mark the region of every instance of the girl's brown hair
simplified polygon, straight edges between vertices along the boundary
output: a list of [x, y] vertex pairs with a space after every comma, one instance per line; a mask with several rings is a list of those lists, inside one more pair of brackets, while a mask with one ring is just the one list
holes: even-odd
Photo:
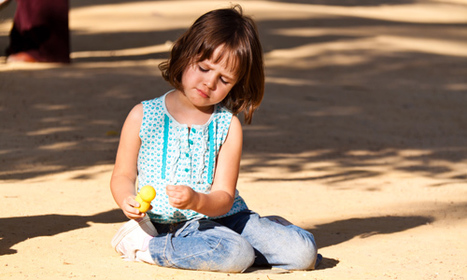
[[184, 70], [191, 64], [212, 58], [213, 52], [222, 45], [222, 51], [219, 57], [213, 58], [216, 62], [221, 61], [226, 55], [227, 63], [231, 65], [238, 78], [235, 86], [221, 103], [235, 114], [244, 112], [245, 123], [251, 124], [253, 113], [261, 103], [264, 93], [264, 73], [262, 49], [255, 22], [249, 17], [243, 15], [241, 7], [237, 5], [231, 8], [214, 10], [199, 17], [194, 23], [174, 44], [169, 59], [159, 65], [163, 78], [178, 90], [184, 90], [181, 83]]

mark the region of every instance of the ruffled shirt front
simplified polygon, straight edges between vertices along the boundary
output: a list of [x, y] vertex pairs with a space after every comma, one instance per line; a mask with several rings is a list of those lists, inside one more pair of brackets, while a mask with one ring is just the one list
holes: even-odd
[[[201, 193], [209, 193], [212, 185], [217, 157], [221, 146], [226, 139], [233, 113], [221, 105], [216, 105], [213, 113], [207, 123], [203, 125], [192, 125], [191, 129], [185, 124], [178, 123], [170, 114], [165, 105], [166, 94], [161, 97], [142, 102], [144, 113], [139, 135], [141, 140], [141, 145], [138, 157], [138, 189], [146, 185], [154, 186], [157, 194], [152, 203], [153, 208], [148, 214], [151, 219], [159, 223], [174, 223], [199, 218], [209, 218], [192, 210], [183, 210], [172, 207], [169, 203], [165, 188], [169, 185], [186, 185]], [[211, 218], [218, 218], [232, 215], [246, 209], [246, 204], [236, 191], [235, 200], [232, 208], [226, 215]]]

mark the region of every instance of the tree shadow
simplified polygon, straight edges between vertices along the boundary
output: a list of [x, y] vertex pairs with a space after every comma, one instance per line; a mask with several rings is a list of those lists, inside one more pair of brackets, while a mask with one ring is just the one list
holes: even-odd
[[[242, 163], [241, 173], [246, 175], [280, 165], [290, 176], [279, 174], [253, 180], [266, 182], [287, 181], [295, 182], [325, 180], [326, 184], [347, 183], [363, 178], [376, 178], [384, 172], [400, 171], [443, 180], [431, 188], [467, 182], [467, 173], [454, 173], [453, 165], [467, 160], [466, 136], [467, 117], [466, 56], [430, 49], [399, 49], [378, 40], [387, 37], [418, 39], [441, 43], [465, 39], [465, 24], [399, 22], [340, 15], [311, 16], [306, 19], [287, 19], [257, 20], [265, 52], [267, 80], [265, 98], [251, 125], [244, 128], [244, 156], [248, 161]], [[131, 107], [141, 101], [161, 95], [169, 88], [159, 75], [156, 61], [142, 65], [104, 66], [106, 62], [128, 61], [134, 62], [164, 59], [166, 52], [150, 52], [142, 55], [80, 57], [74, 60], [77, 66], [48, 68], [1, 70], [0, 76], [0, 180], [22, 180], [114, 162], [120, 128]], [[0, 218], [0, 255], [16, 253], [11, 247], [29, 238], [53, 235], [90, 226], [88, 222], [116, 223], [127, 220], [119, 209], [90, 216], [58, 215]], [[430, 216], [391, 216], [348, 219], [320, 225], [309, 229], [315, 236], [320, 248], [340, 244], [356, 237], [365, 238], [378, 234], [389, 234], [403, 231], [434, 221]], [[176, 39], [182, 30], [171, 29], [162, 31], [83, 34], [72, 31], [73, 52], [108, 51], [154, 46]], [[354, 6], [371, 6], [414, 3], [408, 0], [389, 1], [295, 0], [282, 2], [315, 5]], [[126, 0], [72, 0], [72, 7], [126, 3]], [[333, 268], [340, 261], [324, 257], [319, 269]], [[322, 176], [292, 176], [304, 171], [324, 172]], [[330, 166], [308, 168], [309, 163], [333, 162]], [[8, 38], [4, 34], [0, 39], [0, 49], [5, 49]], [[291, 57], [280, 61], [277, 51]], [[400, 153], [409, 150], [418, 153]]]
[[[74, 47], [75, 54], [72, 58], [73, 63], [106, 62], [129, 61], [137, 61], [163, 59], [168, 58], [168, 51], [151, 51], [149, 50], [142, 54], [115, 54], [120, 50], [132, 49], [148, 47], [165, 44], [176, 39], [177, 34], [179, 34], [184, 30], [180, 29], [172, 29], [174, 30], [160, 31], [136, 32], [102, 33], [89, 35], [90, 34], [74, 34], [73, 37], [75, 42]], [[93, 52], [100, 53], [104, 52], [109, 54], [106, 56], [101, 55], [87, 56], [79, 56], [80, 53], [85, 53], [87, 52], [91, 53]], [[103, 42], [115, 42], [109, 44]], [[122, 40], [123, 37], [127, 39]]]
[[[311, 229], [306, 229], [313, 234], [319, 248], [323, 248], [339, 244], [350, 240], [356, 237], [365, 238], [381, 234], [390, 234], [400, 232], [430, 223], [434, 221], [434, 218], [426, 216], [387, 216], [383, 217], [354, 218], [332, 222], [330, 223], [317, 225]], [[333, 268], [339, 264], [339, 260], [323, 256], [323, 259], [316, 269], [317, 270], [321, 270]]]
[[[130, 3], [133, 1], [123, 0], [100, 0], [96, 1], [90, 0], [71, 0], [71, 5], [73, 8], [89, 6], [102, 5], [110, 5], [119, 4]], [[138, 2], [156, 2], [161, 0], [138, 0]]]
[[67, 215], [52, 214], [48, 215], [32, 216], [18, 217], [0, 218], [0, 255], [15, 254], [16, 250], [10, 248], [13, 246], [28, 239], [43, 236], [51, 236], [66, 232], [83, 228], [89, 227], [89, 222], [96, 223], [104, 223], [106, 224], [123, 222], [127, 220], [120, 209], [116, 209], [89, 216]]
[[350, 240], [356, 237], [367, 238], [375, 235], [386, 234], [390, 234], [400, 232], [417, 227], [425, 225], [434, 221], [434, 217], [422, 216], [386, 216], [382, 217], [354, 218], [331, 222], [331, 223], [316, 225], [313, 229], [306, 229], [314, 234], [319, 248], [323, 248], [339, 244]]
[[[339, 15], [313, 17], [302, 19], [285, 19], [257, 20], [265, 51], [267, 78], [265, 98], [253, 121], [253, 125], [244, 127], [244, 156], [250, 161], [242, 163], [242, 173], [248, 174], [276, 166], [281, 158], [288, 157], [288, 161], [280, 164], [292, 175], [287, 178], [274, 177], [257, 179], [271, 181], [285, 180], [298, 181], [326, 180], [329, 184], [352, 181], [361, 178], [376, 178], [384, 172], [403, 171], [446, 180], [445, 184], [452, 182], [466, 182], [467, 173], [453, 172], [453, 164], [463, 162], [467, 157], [465, 145], [467, 116], [464, 112], [466, 104], [465, 69], [467, 58], [447, 53], [421, 50], [399, 50], [387, 49], [376, 38], [387, 36], [421, 39], [430, 38], [438, 42], [460, 40], [465, 24], [451, 24], [400, 22]], [[141, 55], [80, 57], [75, 61], [77, 66], [0, 71], [0, 113], [0, 155], [0, 180], [25, 179], [114, 162], [120, 128], [131, 107], [141, 101], [162, 95], [169, 88], [157, 69], [157, 62], [167, 54], [163, 52], [151, 52]], [[175, 39], [182, 29], [171, 29], [162, 31], [73, 34], [74, 52], [109, 51], [153, 46]], [[127, 2], [122, 0], [72, 1], [72, 7], [113, 4]], [[105, 66], [105, 62], [138, 61], [149, 61], [143, 65]], [[334, 162], [334, 167], [320, 167], [310, 170], [307, 164], [322, 161]], [[317, 171], [327, 173], [322, 176], [293, 177], [301, 171]], [[418, 150], [418, 154], [401, 154], [406, 150]], [[373, 167], [388, 167], [382, 171], [371, 169]], [[286, 61], [277, 52], [290, 56]], [[350, 2], [333, 1], [342, 5]], [[354, 151], [367, 151], [356, 155]]]
[[269, 1], [276, 2], [292, 3], [301, 4], [317, 5], [340, 6], [351, 7], [362, 6], [371, 6], [388, 5], [392, 5], [411, 4], [417, 1], [411, 0], [271, 0]]

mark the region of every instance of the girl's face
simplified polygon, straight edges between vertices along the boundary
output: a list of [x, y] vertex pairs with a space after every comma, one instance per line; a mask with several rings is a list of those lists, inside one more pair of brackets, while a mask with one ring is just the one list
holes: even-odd
[[219, 46], [213, 53], [212, 58], [208, 59], [188, 65], [182, 76], [182, 84], [185, 96], [189, 99], [194, 106], [201, 108], [207, 108], [219, 103], [226, 97], [237, 81], [237, 78], [233, 68], [227, 64], [227, 59], [224, 58], [217, 62], [214, 58], [218, 57], [220, 50]]

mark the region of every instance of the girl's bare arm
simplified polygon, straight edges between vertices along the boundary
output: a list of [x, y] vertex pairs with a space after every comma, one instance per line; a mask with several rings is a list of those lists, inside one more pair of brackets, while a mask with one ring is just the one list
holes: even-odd
[[141, 218], [145, 215], [133, 207], [139, 207], [139, 203], [134, 200], [136, 193], [135, 188], [135, 184], [137, 176], [137, 158], [141, 143], [139, 136], [139, 132], [143, 115], [143, 109], [142, 104], [138, 104], [132, 109], [124, 123], [122, 130], [114, 168], [110, 185], [111, 191], [115, 201], [123, 211], [126, 216], [131, 219]]

